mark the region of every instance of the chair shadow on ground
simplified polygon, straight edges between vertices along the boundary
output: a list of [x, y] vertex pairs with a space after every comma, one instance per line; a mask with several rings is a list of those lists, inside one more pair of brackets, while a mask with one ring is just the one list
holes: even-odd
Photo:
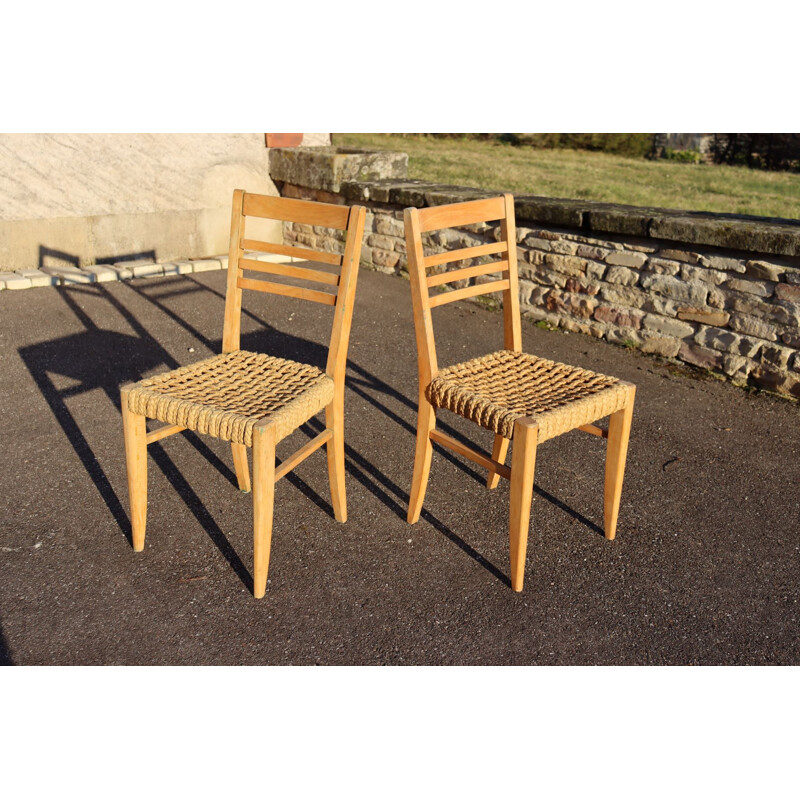
[[[173, 369], [181, 365], [162, 347], [124, 303], [101, 283], [57, 287], [57, 292], [85, 329], [81, 332], [19, 349], [22, 359], [105, 504], [130, 543], [132, 539], [130, 521], [117, 490], [113, 486], [67, 402], [71, 398], [100, 388], [119, 414], [120, 410], [120, 386], [159, 369]], [[148, 453], [244, 584], [252, 589], [252, 576], [202, 501], [159, 442], [149, 445]], [[214, 295], [220, 300], [219, 322], [221, 332], [223, 294], [187, 275], [145, 284], [129, 283], [119, 284], [148, 302], [213, 352], [220, 353], [221, 339], [210, 339], [165, 303], [169, 298], [199, 292]], [[244, 309], [242, 313], [260, 325], [260, 330], [242, 335], [242, 347], [324, 367], [328, 347], [279, 331], [253, 312]], [[387, 405], [392, 400], [406, 408], [413, 419], [416, 414], [416, 403], [369, 371], [349, 360], [346, 386], [391, 421], [415, 437], [415, 426]], [[404, 521], [409, 495], [352, 446], [346, 445], [346, 468], [349, 474]], [[99, 328], [78, 301], [83, 298], [104, 301], [126, 321], [135, 335]], [[509, 577], [425, 509], [422, 518], [504, 584], [510, 585]], [[237, 487], [234, 471], [194, 433], [186, 430], [182, 435], [233, 487]], [[285, 478], [327, 514], [333, 516], [332, 506], [292, 471]], [[475, 480], [483, 484], [486, 477], [445, 450], [437, 447], [437, 452]], [[588, 527], [601, 531], [599, 527], [538, 487], [536, 492]], [[315, 417], [299, 430], [310, 438], [323, 430], [323, 422]], [[465, 443], [464, 435], [442, 422], [439, 427]], [[57, 388], [55, 375], [73, 382], [65, 389]], [[120, 460], [124, 460], [121, 418], [119, 424]], [[413, 459], [413, 437], [408, 456]], [[0, 639], [0, 664], [4, 654]]]
[[[118, 412], [120, 407], [119, 389], [122, 384], [141, 379], [142, 375], [159, 367], [170, 369], [180, 365], [154, 340], [123, 304], [101, 285], [83, 285], [56, 288], [61, 297], [86, 329], [63, 338], [20, 348], [20, 355], [56, 419], [113, 517], [131, 543], [130, 520], [119, 496], [94, 452], [78, 420], [69, 408], [67, 400], [100, 388]], [[148, 449], [151, 456], [231, 566], [246, 584], [250, 579], [249, 572], [201, 500], [161, 445], [155, 442]], [[82, 294], [104, 299], [127, 321], [138, 335], [130, 335], [97, 327], [78, 301]], [[221, 473], [235, 486], [235, 473], [194, 433], [186, 432], [186, 439]], [[74, 382], [67, 389], [59, 389], [55, 381], [56, 376]], [[124, 459], [120, 419], [119, 428], [120, 458]]]
[[14, 662], [11, 656], [10, 651], [1, 626], [0, 629], [0, 666], [13, 666]]

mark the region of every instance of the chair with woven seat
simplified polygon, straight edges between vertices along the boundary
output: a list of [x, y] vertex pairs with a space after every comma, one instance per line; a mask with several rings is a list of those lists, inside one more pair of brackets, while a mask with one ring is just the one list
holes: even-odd
[[[134, 551], [142, 551], [145, 540], [147, 492], [147, 445], [186, 429], [230, 441], [239, 489], [251, 490], [247, 448], [253, 449], [254, 556], [253, 587], [257, 599], [265, 595], [271, 543], [274, 484], [317, 449], [326, 444], [332, 504], [336, 521], [346, 522], [343, 421], [345, 369], [366, 209], [234, 191], [222, 349], [222, 354], [121, 388], [121, 397]], [[240, 349], [241, 308], [243, 288], [317, 302], [334, 308], [331, 338], [325, 372], [312, 365]], [[246, 219], [251, 217], [318, 226], [346, 232], [343, 255], [245, 238]], [[326, 429], [275, 468], [275, 445], [323, 409], [326, 417]], [[251, 250], [340, 267], [339, 273], [315, 265], [261, 261], [247, 256]], [[244, 276], [246, 271], [322, 284], [322, 289]], [[167, 423], [150, 433], [146, 429], [147, 418]]]
[[[407, 521], [413, 524], [419, 520], [427, 486], [434, 442], [462, 455], [488, 470], [487, 487], [496, 488], [500, 476], [511, 480], [509, 528], [512, 589], [522, 591], [523, 584], [537, 444], [575, 429], [607, 438], [604, 501], [605, 537], [610, 540], [615, 536], [636, 387], [616, 378], [552, 361], [522, 352], [515, 223], [513, 197], [508, 194], [499, 197], [428, 208], [405, 210], [405, 229], [418, 355], [419, 379], [419, 409], [415, 460]], [[442, 369], [438, 367], [431, 310], [447, 303], [494, 292], [502, 292], [504, 324], [504, 349]], [[500, 221], [498, 241], [425, 256], [422, 235], [433, 231]], [[436, 429], [436, 411], [444, 408], [495, 433], [492, 456], [481, 453]], [[476, 260], [474, 265], [429, 274], [430, 270], [450, 263]], [[433, 294], [429, 290], [458, 281], [461, 287]], [[510, 442], [513, 446], [511, 469], [504, 464]], [[608, 415], [609, 423], [606, 431], [594, 423]], [[495, 255], [499, 258], [486, 264], [486, 258]]]

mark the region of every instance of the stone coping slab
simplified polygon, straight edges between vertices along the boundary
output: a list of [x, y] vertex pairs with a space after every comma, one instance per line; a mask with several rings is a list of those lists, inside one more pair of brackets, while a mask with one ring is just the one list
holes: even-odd
[[[653, 207], [644, 207], [562, 198], [515, 194], [517, 223], [526, 222], [576, 229], [589, 233], [617, 234], [787, 256], [800, 256], [800, 220], [701, 212]], [[439, 184], [405, 178], [399, 179], [388, 178], [375, 181], [346, 181], [341, 183], [341, 193], [349, 202], [376, 202], [404, 206], [424, 207], [459, 202], [498, 195], [501, 191]]]
[[407, 175], [408, 157], [406, 153], [356, 148], [336, 147], [319, 147], [275, 148], [269, 152], [270, 176], [274, 181], [287, 183], [332, 192], [339, 192], [343, 182], [371, 181], [389, 178], [403, 178]]

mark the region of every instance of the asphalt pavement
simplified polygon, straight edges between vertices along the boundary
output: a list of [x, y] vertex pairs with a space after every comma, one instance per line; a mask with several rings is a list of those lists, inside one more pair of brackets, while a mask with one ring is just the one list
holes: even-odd
[[[617, 539], [608, 543], [601, 534], [604, 441], [576, 431], [539, 447], [524, 592], [509, 588], [508, 483], [488, 492], [482, 469], [436, 448], [422, 519], [413, 527], [404, 522], [413, 465], [417, 378], [409, 284], [400, 278], [361, 272], [351, 341], [346, 408], [348, 523], [336, 524], [331, 511], [325, 455], [320, 450], [277, 485], [270, 578], [265, 599], [251, 596], [252, 498], [237, 491], [228, 443], [187, 432], [150, 447], [147, 542], [143, 554], [131, 550], [119, 393], [119, 385], [220, 352], [225, 272], [0, 293], [0, 664], [370, 664], [531, 665], [798, 664], [800, 542], [800, 406], [768, 395], [752, 393], [639, 353], [586, 337], [522, 325], [526, 351], [632, 381], [638, 388]], [[331, 320], [330, 309], [289, 299], [246, 292], [243, 347], [323, 365]], [[433, 312], [442, 366], [502, 347], [502, 316], [474, 304], [454, 303]], [[442, 411], [442, 428], [489, 449], [492, 434]], [[278, 446], [283, 458], [323, 428], [316, 419]]]

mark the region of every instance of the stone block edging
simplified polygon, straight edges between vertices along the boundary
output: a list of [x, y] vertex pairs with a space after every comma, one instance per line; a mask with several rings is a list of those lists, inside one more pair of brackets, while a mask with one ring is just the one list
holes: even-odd
[[[800, 220], [793, 220], [637, 206], [560, 198], [515, 194], [515, 207], [518, 224], [550, 225], [580, 231], [586, 234], [614, 234], [699, 245], [793, 257], [800, 256]], [[402, 206], [426, 207], [494, 196], [501, 192], [460, 186], [445, 185], [407, 179], [384, 179], [375, 181], [348, 181], [341, 183], [341, 194], [349, 202], [376, 202]]]
[[[228, 255], [223, 255], [200, 259], [180, 259], [163, 262], [135, 261], [89, 266], [81, 268], [70, 266], [51, 266], [34, 270], [0, 271], [0, 291], [9, 290], [22, 290], [47, 286], [58, 286], [100, 283], [128, 280], [136, 278], [182, 275], [227, 269], [228, 263]], [[248, 251], [244, 256], [252, 260], [289, 262], [296, 259]]]

